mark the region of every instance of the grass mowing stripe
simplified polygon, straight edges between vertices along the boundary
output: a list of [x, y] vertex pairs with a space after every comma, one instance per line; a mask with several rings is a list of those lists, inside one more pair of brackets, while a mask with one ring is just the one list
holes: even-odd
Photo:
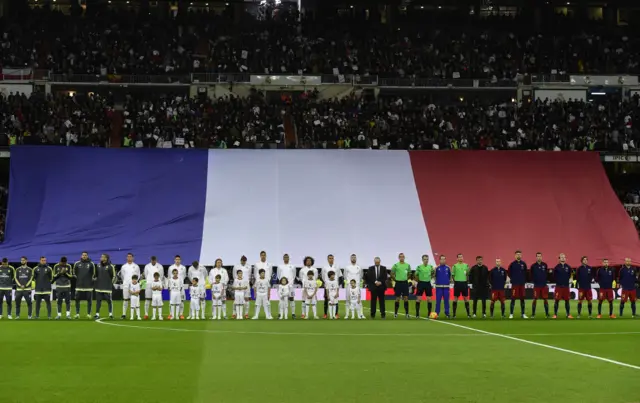
[[507, 339], [541, 347], [567, 353], [605, 362], [620, 366], [638, 370], [640, 370], [640, 366], [630, 364], [610, 359], [602, 357], [579, 352], [545, 344], [532, 341], [511, 336], [504, 334], [495, 333], [482, 330], [449, 322], [434, 320], [434, 322], [467, 330], [478, 332], [484, 334]]

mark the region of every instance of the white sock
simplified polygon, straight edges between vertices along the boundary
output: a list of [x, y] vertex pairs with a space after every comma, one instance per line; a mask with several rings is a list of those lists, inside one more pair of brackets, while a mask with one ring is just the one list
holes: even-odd
[[288, 308], [285, 304], [284, 309], [283, 319], [284, 317], [285, 319], [288, 315]]
[[202, 316], [201, 314], [202, 319], [205, 319], [206, 313], [206, 301], [201, 301], [201, 310]]
[[183, 316], [184, 314], [184, 301], [180, 303], [179, 308], [179, 316]]
[[161, 318], [162, 314], [162, 311], [163, 307], [161, 306], [159, 307], [157, 307], [158, 313], [158, 314]]
[[261, 311], [261, 307], [259, 303], [258, 305], [256, 302], [254, 310], [255, 311], [254, 316], [255, 317], [259, 317]]
[[358, 317], [360, 317], [364, 316], [363, 313], [362, 305], [360, 304], [358, 307]]
[[131, 319], [134, 319], [135, 308], [131, 308]]
[[345, 305], [345, 317], [348, 317], [350, 312], [350, 308], [348, 303], [346, 304]]
[[305, 302], [304, 305], [304, 314], [306, 318], [308, 315], [309, 307], [308, 303]]
[[296, 306], [295, 301], [290, 301], [290, 308], [292, 315], [295, 315], [296, 310]]
[[156, 314], [157, 308], [152, 308], [152, 314], [153, 316], [151, 317], [156, 318]]
[[136, 310], [137, 318], [140, 319], [141, 317], [140, 309], [139, 307], [134, 310]]
[[149, 316], [149, 309], [151, 301], [152, 300], [147, 299], [146, 301], [145, 299], [145, 316]]
[[315, 304], [313, 304], [312, 307], [312, 309], [314, 317], [317, 317], [317, 308]]
[[250, 301], [246, 301], [244, 306], [243, 309], [243, 313], [245, 310], [248, 315], [250, 311]]
[[222, 301], [222, 313], [225, 318], [227, 317], [227, 312], [226, 301]]
[[265, 306], [266, 313], [267, 317], [271, 317], [271, 305], [269, 301], [268, 300]]
[[127, 313], [128, 308], [129, 304], [129, 300], [124, 300], [123, 303], [123, 315], [126, 315]]

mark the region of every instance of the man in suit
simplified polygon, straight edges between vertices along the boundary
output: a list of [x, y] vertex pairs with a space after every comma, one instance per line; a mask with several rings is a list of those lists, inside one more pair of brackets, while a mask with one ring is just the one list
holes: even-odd
[[369, 267], [366, 277], [367, 287], [371, 294], [371, 317], [375, 319], [376, 311], [376, 307], [378, 300], [382, 319], [384, 319], [386, 315], [385, 304], [385, 292], [387, 288], [387, 282], [388, 274], [385, 266], [380, 265], [380, 258], [377, 256], [374, 260], [374, 265]]

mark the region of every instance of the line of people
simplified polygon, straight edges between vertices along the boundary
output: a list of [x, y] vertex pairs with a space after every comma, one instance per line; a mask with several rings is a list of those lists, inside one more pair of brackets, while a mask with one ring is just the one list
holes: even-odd
[[[432, 300], [435, 288], [435, 316], [441, 314], [440, 306], [444, 301], [444, 313], [449, 319], [451, 306], [456, 317], [459, 297], [463, 299], [467, 316], [476, 318], [478, 299], [482, 305], [482, 316], [486, 318], [486, 300], [490, 299], [490, 313], [493, 317], [496, 302], [501, 302], [501, 314], [505, 316], [505, 289], [510, 283], [511, 299], [509, 318], [513, 318], [516, 300], [520, 301], [521, 317], [525, 319], [525, 283], [531, 281], [533, 285], [532, 318], [536, 315], [538, 300], [542, 300], [546, 317], [550, 317], [548, 298], [550, 280], [555, 281], [553, 318], [557, 318], [560, 301], [564, 301], [567, 318], [573, 318], [570, 312], [570, 286], [576, 282], [578, 287], [578, 317], [582, 312], [583, 301], [587, 301], [588, 315], [592, 316], [592, 281], [599, 283], [598, 318], [602, 317], [602, 303], [609, 302], [609, 317], [615, 318], [613, 311], [614, 289], [621, 288], [620, 317], [627, 302], [631, 302], [632, 317], [636, 315], [637, 286], [640, 281], [640, 272], [627, 257], [618, 274], [605, 258], [598, 270], [589, 266], [587, 256], [582, 256], [580, 267], [572, 268], [566, 263], [566, 254], [559, 254], [558, 263], [553, 269], [543, 261], [541, 252], [536, 254], [536, 261], [529, 269], [523, 260], [521, 251], [516, 251], [514, 260], [505, 269], [499, 257], [490, 271], [484, 263], [482, 256], [476, 256], [476, 265], [469, 267], [464, 261], [462, 254], [458, 254], [456, 263], [448, 267], [445, 255], [439, 256], [439, 265], [435, 268], [429, 264], [429, 255], [422, 255], [422, 263], [414, 268], [405, 261], [404, 253], [399, 255], [399, 261], [388, 270], [376, 257], [373, 265], [364, 271], [358, 264], [356, 255], [350, 255], [350, 264], [339, 268], [333, 255], [328, 255], [326, 265], [318, 270], [312, 257], [306, 257], [299, 271], [285, 254], [275, 273], [263, 250], [258, 262], [251, 266], [244, 255], [233, 268], [230, 275], [220, 258], [210, 271], [196, 261], [188, 270], [178, 255], [168, 270], [170, 276], [165, 279], [164, 268], [153, 256], [142, 273], [131, 252], [118, 273], [107, 254], [103, 254], [98, 264], [93, 263], [85, 251], [72, 267], [64, 256], [52, 269], [47, 263], [46, 257], [41, 257], [37, 267], [30, 268], [26, 257], [22, 257], [20, 266], [16, 269], [9, 265], [6, 257], [0, 266], [0, 301], [6, 300], [10, 319], [12, 310], [12, 290], [15, 282], [16, 316], [20, 317], [21, 301], [25, 300], [28, 307], [28, 318], [32, 318], [32, 291], [36, 301], [35, 317], [39, 318], [41, 303], [45, 301], [49, 318], [51, 314], [52, 283], [56, 285], [57, 319], [61, 318], [63, 302], [66, 308], [66, 318], [71, 319], [72, 278], [75, 282], [76, 318], [80, 317], [80, 302], [87, 300], [87, 317], [91, 318], [93, 291], [96, 296], [96, 312], [94, 318], [98, 320], [102, 301], [107, 301], [109, 317], [113, 317], [112, 290], [117, 278], [122, 278], [123, 302], [122, 319], [126, 319], [130, 307], [131, 317], [141, 319], [140, 300], [143, 291], [145, 300], [145, 319], [154, 318], [162, 319], [162, 291], [168, 288], [170, 297], [170, 319], [184, 319], [186, 288], [190, 289], [190, 319], [206, 318], [207, 288], [211, 289], [212, 319], [227, 318], [226, 305], [227, 298], [233, 298], [233, 317], [240, 319], [249, 317], [252, 288], [255, 292], [254, 318], [258, 318], [264, 308], [266, 317], [271, 318], [271, 290], [275, 285], [280, 319], [296, 318], [295, 282], [302, 284], [302, 316], [318, 318], [316, 305], [318, 291], [324, 287], [324, 318], [339, 318], [338, 304], [340, 284], [345, 283], [346, 317], [364, 319], [360, 288], [366, 284], [371, 296], [371, 317], [375, 318], [378, 304], [383, 319], [386, 313], [385, 296], [387, 286], [392, 285], [396, 297], [394, 315], [398, 315], [401, 300], [404, 304], [405, 316], [410, 319], [409, 296], [415, 293], [415, 317], [420, 317], [421, 299], [426, 297], [429, 318], [432, 313]], [[473, 315], [469, 308], [469, 284], [473, 292]], [[450, 305], [451, 284], [454, 300]], [[4, 308], [0, 302], [0, 319]]]

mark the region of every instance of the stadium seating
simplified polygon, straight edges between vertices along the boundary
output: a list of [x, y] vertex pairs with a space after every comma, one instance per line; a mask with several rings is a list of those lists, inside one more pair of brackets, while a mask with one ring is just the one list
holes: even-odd
[[21, 31], [9, 26], [1, 45], [10, 51], [2, 53], [2, 66], [30, 66], [65, 74], [105, 75], [134, 73], [156, 75], [193, 72], [273, 74], [352, 74], [403, 77], [414, 76], [437, 79], [457, 75], [462, 78], [488, 78], [496, 83], [515, 80], [520, 74], [560, 74], [565, 73], [592, 74], [639, 73], [638, 54], [640, 40], [620, 28], [611, 31], [598, 22], [586, 22], [561, 16], [549, 17], [538, 27], [531, 26], [530, 20], [500, 17], [477, 18], [467, 12], [423, 11], [417, 9], [398, 15], [383, 25], [381, 15], [369, 16], [308, 15], [299, 20], [296, 12], [278, 13], [278, 18], [257, 22], [253, 16], [182, 11], [173, 19], [163, 13], [106, 10], [89, 7], [83, 15], [67, 15], [43, 9], [35, 9], [22, 16]]

